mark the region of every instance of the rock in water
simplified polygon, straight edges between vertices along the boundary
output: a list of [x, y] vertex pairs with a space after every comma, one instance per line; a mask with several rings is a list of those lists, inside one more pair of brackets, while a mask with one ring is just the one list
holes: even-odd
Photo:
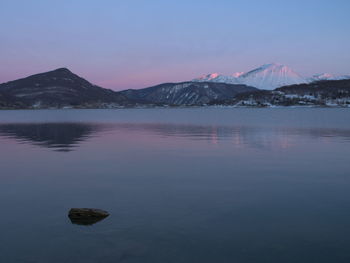
[[91, 208], [71, 208], [69, 212], [69, 217], [72, 218], [92, 218], [90, 217], [97, 218], [104, 218], [110, 215], [109, 214], [109, 213], [103, 210]]
[[109, 216], [109, 213], [103, 210], [90, 208], [71, 208], [68, 215], [72, 223], [82, 225], [91, 225], [96, 223], [100, 221]]

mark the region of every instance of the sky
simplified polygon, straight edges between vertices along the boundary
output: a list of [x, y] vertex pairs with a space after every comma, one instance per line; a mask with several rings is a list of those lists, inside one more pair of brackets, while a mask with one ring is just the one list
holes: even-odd
[[218, 0], [214, 1], [200, 0], [59, 0], [0, 0], [0, 83], [66, 66], [73, 72], [100, 86], [117, 90], [132, 88], [142, 88], [165, 82], [174, 82], [190, 80], [204, 74], [216, 72], [224, 74], [250, 70], [263, 64], [275, 62], [287, 65], [303, 76], [326, 72], [334, 74], [350, 74], [350, 0], [295, 0], [291, 1], [269, 0]]

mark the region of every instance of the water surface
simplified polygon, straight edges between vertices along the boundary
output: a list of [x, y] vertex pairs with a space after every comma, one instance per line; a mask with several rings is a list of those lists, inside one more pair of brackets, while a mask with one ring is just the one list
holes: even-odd
[[[270, 262], [350, 262], [350, 113], [348, 109], [228, 109], [198, 108], [192, 109], [69, 110], [0, 111], [0, 197], [1, 209], [0, 262], [70, 262], [153, 262], [197, 262], [206, 263], [237, 262], [241, 263]], [[111, 217], [91, 225], [73, 225], [66, 214], [71, 207], [95, 207], [110, 211]]]

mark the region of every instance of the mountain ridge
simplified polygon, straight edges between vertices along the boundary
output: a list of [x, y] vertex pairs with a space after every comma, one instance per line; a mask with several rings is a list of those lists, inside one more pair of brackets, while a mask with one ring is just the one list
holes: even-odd
[[132, 89], [122, 91], [120, 92], [129, 99], [139, 103], [151, 103], [173, 105], [201, 105], [206, 104], [215, 99], [232, 98], [237, 94], [244, 92], [257, 90], [256, 88], [243, 85], [238, 85], [222, 83], [208, 82], [196, 82], [186, 81], [188, 82], [170, 83], [165, 83], [150, 87], [136, 90]]
[[[263, 105], [289, 105], [306, 103], [312, 105], [350, 105], [350, 91], [349, 87], [350, 79], [342, 80], [331, 80], [323, 78], [337, 78], [329, 74], [323, 74], [316, 76], [317, 80], [310, 83], [288, 85], [271, 90], [260, 90], [252, 86], [220, 82], [216, 81], [220, 74], [206, 75], [210, 80], [203, 78], [199, 81], [189, 81], [173, 83], [164, 83], [150, 87], [139, 89], [132, 89], [117, 91], [102, 88], [73, 73], [67, 68], [59, 68], [54, 70], [37, 74], [0, 84], [0, 109], [35, 109], [58, 108], [105, 108], [165, 106], [200, 106], [221, 103], [226, 104], [234, 101], [237, 105], [240, 100], [245, 105], [249, 105], [248, 101], [256, 101], [250, 106]], [[279, 64], [268, 64], [247, 73], [238, 73], [230, 77], [249, 78], [258, 74], [258, 78], [268, 79], [269, 74], [275, 70], [276, 74], [285, 73], [289, 76], [295, 74], [289, 68]]]
[[234, 97], [233, 99], [224, 101], [212, 101], [211, 105], [224, 105], [237, 106], [260, 107], [289, 106], [312, 106], [335, 107], [350, 107], [350, 79], [346, 79], [342, 80], [326, 80], [309, 83], [300, 84], [285, 86], [272, 90], [258, 90], [254, 92], [241, 93]]
[[350, 79], [350, 75], [338, 76], [327, 74], [319, 74], [309, 78], [305, 78], [300, 75], [287, 66], [279, 63], [271, 63], [269, 64], [265, 64], [261, 66], [249, 71], [245, 73], [239, 72], [228, 75], [219, 74], [219, 73], [208, 74], [192, 80], [200, 82], [206, 81], [235, 84], [243, 84], [261, 89], [272, 90], [284, 86], [306, 83], [310, 83], [315, 81], [324, 80], [333, 80]]

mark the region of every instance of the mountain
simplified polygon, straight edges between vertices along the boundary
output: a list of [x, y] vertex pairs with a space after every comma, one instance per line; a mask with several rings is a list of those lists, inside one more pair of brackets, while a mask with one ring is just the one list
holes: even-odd
[[223, 105], [248, 106], [293, 106], [297, 105], [308, 106], [333, 106], [350, 107], [350, 79], [344, 80], [327, 80], [315, 82], [296, 85], [292, 85], [281, 87], [271, 91], [269, 90], [261, 90], [239, 94], [236, 95], [233, 99], [224, 101], [213, 101], [208, 104]]
[[239, 72], [237, 73], [235, 73], [229, 76], [226, 76], [218, 73], [214, 73], [206, 75], [204, 75], [198, 78], [193, 80], [195, 82], [214, 82], [232, 84], [240, 84], [237, 78], [244, 73]]
[[180, 83], [167, 83], [147, 88], [136, 90], [127, 90], [120, 92], [133, 102], [141, 103], [165, 104], [170, 105], [203, 105], [213, 100], [219, 100], [232, 98], [237, 94], [256, 90], [255, 88], [244, 85], [236, 85], [223, 83], [209, 82], [184, 82]]
[[94, 85], [65, 68], [60, 68], [55, 70], [30, 76], [25, 78], [0, 84], [0, 107], [21, 108], [38, 108], [61, 107], [99, 107], [103, 104], [124, 105], [128, 104], [127, 98], [119, 93], [106, 89]]
[[332, 80], [336, 77], [334, 75], [327, 73], [321, 73], [323, 74], [318, 74], [314, 75], [310, 78], [308, 78], [308, 82], [310, 82], [310, 83], [315, 81], [328, 80]]
[[342, 95], [350, 97], [350, 79], [344, 79], [340, 80], [326, 80], [315, 82], [297, 85], [293, 85], [281, 87], [275, 90], [278, 92], [282, 92], [292, 94], [311, 94], [320, 93], [324, 94], [327, 93], [329, 97], [333, 97], [335, 96]]
[[312, 76], [312, 77], [308, 79], [308, 82], [322, 81], [325, 80], [339, 80], [350, 79], [350, 75], [335, 75], [327, 73], [323, 73], [321, 74], [317, 74]]
[[271, 90], [282, 86], [305, 83], [307, 81], [288, 67], [284, 65], [274, 63], [272, 64], [267, 64], [248, 72], [244, 74], [239, 77], [239, 82], [248, 85], [261, 89]]
[[[204, 76], [193, 81], [177, 83], [166, 83], [151, 87], [135, 90], [131, 89], [117, 92], [94, 85], [65, 68], [60, 68], [55, 70], [0, 84], [0, 109], [64, 108], [115, 108], [138, 105], [142, 106], [167, 105], [182, 106], [222, 104], [235, 105], [306, 105], [346, 105], [350, 104], [350, 76], [335, 76], [328, 74], [315, 75], [313, 79], [306, 80], [287, 67], [279, 64], [268, 64], [246, 73], [236, 73], [229, 76], [220, 75], [216, 73]], [[256, 87], [263, 89], [259, 91]]]
[[308, 82], [303, 78], [287, 66], [275, 63], [267, 64], [252, 70], [246, 73], [235, 73], [229, 76], [221, 75], [217, 73], [207, 75], [193, 80], [199, 82], [205, 81], [225, 83], [243, 84], [261, 89], [272, 90], [279, 87], [287, 85], [299, 84]]

